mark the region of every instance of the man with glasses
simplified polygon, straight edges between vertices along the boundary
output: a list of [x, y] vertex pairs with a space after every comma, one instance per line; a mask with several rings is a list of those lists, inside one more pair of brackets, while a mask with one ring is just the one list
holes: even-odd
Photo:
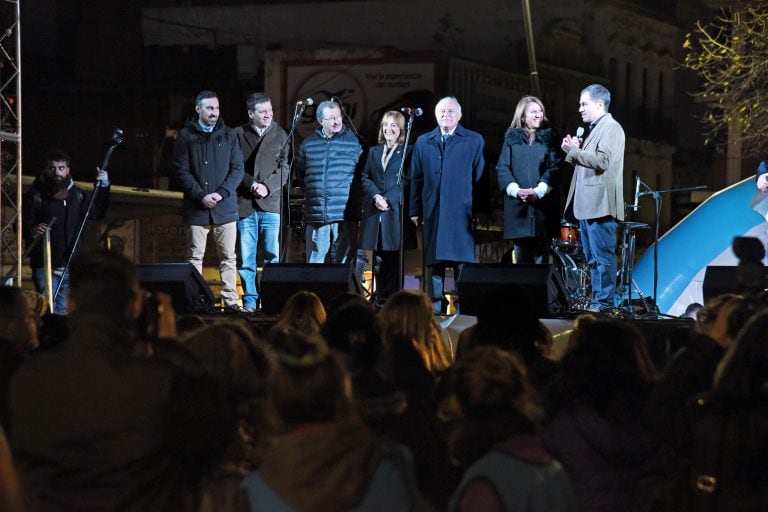
[[332, 101], [323, 101], [317, 106], [316, 115], [319, 125], [316, 131], [302, 142], [296, 160], [298, 173], [304, 185], [305, 200], [304, 207], [304, 220], [306, 224], [306, 258], [308, 263], [325, 263], [327, 258], [331, 263], [347, 263], [354, 258], [361, 205], [360, 196], [352, 187], [359, 187], [359, 175], [356, 171], [362, 150], [356, 135], [344, 127], [340, 106]]
[[431, 296], [435, 313], [441, 313], [447, 302], [444, 297], [444, 282], [446, 267], [453, 267], [454, 280], [458, 280], [464, 262], [475, 262], [473, 228], [473, 190], [483, 175], [485, 164], [483, 155], [484, 141], [481, 135], [458, 124], [462, 116], [461, 106], [455, 97], [444, 97], [435, 106], [435, 115], [438, 126], [432, 131], [420, 136], [415, 143], [411, 166], [410, 213], [415, 224], [423, 223], [424, 262], [431, 272], [431, 276], [427, 283], [427, 293]]

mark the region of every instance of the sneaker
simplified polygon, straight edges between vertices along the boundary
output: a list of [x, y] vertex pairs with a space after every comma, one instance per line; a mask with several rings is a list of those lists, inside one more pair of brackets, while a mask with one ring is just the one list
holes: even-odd
[[238, 304], [229, 304], [231, 305], [226, 305], [224, 309], [224, 312], [229, 313], [244, 313], [248, 312], [248, 311]]

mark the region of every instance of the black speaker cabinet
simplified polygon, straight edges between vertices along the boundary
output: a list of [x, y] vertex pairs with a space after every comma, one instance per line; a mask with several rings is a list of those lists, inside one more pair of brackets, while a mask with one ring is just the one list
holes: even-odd
[[[758, 265], [748, 266], [741, 267], [735, 266], [707, 266], [705, 273], [703, 284], [703, 298], [705, 303], [711, 299], [720, 295], [728, 293], [741, 293], [751, 290], [758, 292], [764, 290], [768, 281], [768, 268]], [[744, 283], [740, 283], [740, 274], [742, 279]]]
[[213, 294], [204, 279], [190, 262], [179, 262], [177, 263], [160, 263], [139, 265], [139, 279], [143, 287], [150, 291], [158, 291], [166, 293], [171, 296], [174, 309], [178, 314], [193, 313], [208, 313], [213, 311], [215, 300]]
[[310, 291], [316, 294], [326, 307], [333, 298], [342, 293], [349, 292], [359, 293], [358, 288], [355, 283], [350, 265], [344, 264], [301, 263], [297, 264], [286, 263], [282, 264], [264, 264], [260, 282], [260, 295], [262, 311], [267, 314], [279, 314], [287, 300], [295, 293], [299, 291]]
[[557, 314], [567, 309], [567, 304], [564, 285], [561, 276], [551, 264], [495, 264], [466, 264], [463, 269], [458, 281], [458, 290], [461, 314], [476, 315], [485, 307], [485, 298], [493, 291], [501, 287], [517, 285], [526, 289], [534, 301], [534, 311], [540, 318]]

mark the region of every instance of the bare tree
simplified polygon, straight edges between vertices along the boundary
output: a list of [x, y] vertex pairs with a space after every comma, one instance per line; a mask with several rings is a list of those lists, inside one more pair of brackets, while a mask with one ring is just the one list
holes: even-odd
[[739, 2], [721, 9], [718, 15], [708, 23], [697, 22], [695, 30], [687, 35], [683, 46], [685, 53], [684, 66], [697, 73], [702, 80], [701, 89], [693, 94], [708, 106], [703, 119], [707, 142], [722, 143], [724, 130], [729, 129], [739, 134], [745, 155], [751, 156], [763, 150], [768, 139], [768, 0], [758, 0], [750, 2]]

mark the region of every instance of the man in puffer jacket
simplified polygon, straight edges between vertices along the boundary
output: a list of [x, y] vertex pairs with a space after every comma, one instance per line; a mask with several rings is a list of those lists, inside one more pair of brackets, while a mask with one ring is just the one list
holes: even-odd
[[355, 193], [355, 187], [359, 187], [359, 175], [356, 171], [362, 148], [355, 134], [344, 127], [340, 106], [332, 101], [323, 101], [317, 106], [316, 117], [320, 125], [316, 132], [302, 142], [297, 157], [297, 170], [304, 183], [305, 198], [304, 211], [304, 220], [306, 224], [306, 255], [308, 263], [324, 263], [329, 253], [331, 263], [345, 263], [353, 259], [357, 238], [357, 225], [361, 211], [360, 194]]

